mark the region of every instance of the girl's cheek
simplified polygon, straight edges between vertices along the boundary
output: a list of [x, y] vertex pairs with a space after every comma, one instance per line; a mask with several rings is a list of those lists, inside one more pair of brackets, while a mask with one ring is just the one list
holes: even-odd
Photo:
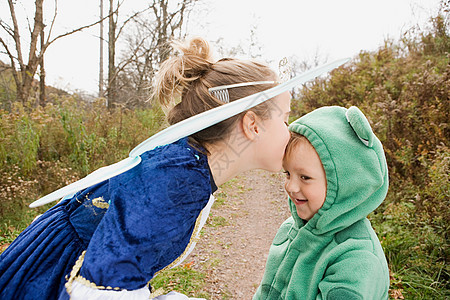
[[287, 127], [286, 126], [285, 136], [286, 142], [286, 146], [289, 141], [290, 137], [290, 133]]

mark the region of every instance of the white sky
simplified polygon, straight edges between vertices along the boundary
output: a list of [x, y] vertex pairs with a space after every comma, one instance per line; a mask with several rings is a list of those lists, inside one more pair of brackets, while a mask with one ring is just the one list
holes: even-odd
[[[206, 0], [195, 8], [202, 11], [192, 15], [188, 25], [188, 36], [201, 36], [212, 42], [221, 37], [231, 47], [240, 44], [248, 44], [251, 29], [256, 28], [256, 40], [261, 44], [263, 57], [267, 61], [277, 62], [284, 57], [295, 55], [299, 60], [311, 60], [316, 53], [329, 61], [345, 57], [353, 57], [363, 50], [372, 51], [381, 46], [386, 38], [399, 39], [400, 33], [417, 24], [424, 25], [430, 16], [435, 16], [439, 7], [440, 0], [339, 0]], [[49, 47], [46, 53], [47, 84], [72, 91], [83, 90], [94, 94], [98, 92], [99, 49], [98, 34], [99, 26], [59, 40]], [[68, 1], [60, 0], [58, 4], [58, 13], [54, 36], [79, 26], [95, 21], [99, 12], [99, 1], [87, 0]], [[124, 4], [130, 4], [129, 12], [145, 5], [146, 0], [124, 0]], [[8, 20], [8, 9], [6, 0], [0, 0], [0, 18]], [[51, 16], [53, 1], [48, 0], [45, 14]], [[107, 33], [107, 24], [105, 24], [105, 36]], [[3, 61], [7, 61], [4, 56], [0, 56]], [[29, 16], [33, 15], [31, 6]], [[105, 56], [105, 75], [107, 61]], [[105, 14], [108, 9], [105, 2]], [[27, 35], [25, 29], [22, 34]]]

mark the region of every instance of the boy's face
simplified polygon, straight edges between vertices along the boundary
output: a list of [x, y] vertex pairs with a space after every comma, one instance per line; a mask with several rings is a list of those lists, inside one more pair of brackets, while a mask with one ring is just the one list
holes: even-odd
[[309, 220], [314, 216], [322, 206], [326, 197], [326, 189], [327, 185], [325, 172], [319, 157], [312, 145], [306, 140], [301, 140], [298, 144], [294, 145], [292, 151], [284, 158], [283, 165], [286, 174], [285, 189], [296, 207], [298, 216], [302, 219]]

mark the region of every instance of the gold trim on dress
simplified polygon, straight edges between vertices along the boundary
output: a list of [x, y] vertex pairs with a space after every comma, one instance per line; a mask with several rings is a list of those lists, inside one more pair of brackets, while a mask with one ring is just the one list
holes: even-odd
[[68, 279], [66, 275], [67, 282], [65, 283], [65, 287], [68, 294], [71, 295], [73, 281], [77, 281], [85, 286], [95, 289], [104, 290], [116, 290], [114, 291], [122, 290], [126, 291], [125, 289], [121, 289], [117, 287], [112, 288], [114, 287], [106, 286], [108, 287], [102, 286], [97, 286], [95, 283], [91, 282], [87, 279], [79, 275], [78, 274], [80, 270], [83, 263], [86, 252], [86, 250], [84, 250], [76, 262], [70, 274], [70, 275]]
[[[86, 286], [94, 289], [105, 290], [121, 290], [126, 291], [126, 289], [122, 289], [117, 287], [112, 288], [112, 287], [97, 286], [96, 284], [83, 277], [78, 274], [80, 270], [83, 263], [86, 252], [86, 250], [84, 250], [76, 262], [70, 274], [69, 278], [66, 277], [67, 282], [65, 283], [65, 287], [69, 296], [72, 291], [72, 284], [74, 280]], [[159, 273], [171, 268], [182, 260], [182, 259], [189, 250], [193, 243], [197, 243], [200, 239], [199, 234], [201, 229], [200, 224], [204, 209], [200, 213], [196, 220], [193, 232], [190, 240], [184, 251], [180, 256], [167, 266], [155, 273], [152, 279]], [[150, 295], [150, 299], [158, 296], [164, 294], [164, 290], [160, 288], [155, 291], [154, 292], [152, 287], [152, 291]], [[96, 198], [92, 200], [93, 205], [98, 206], [94, 204], [94, 200], [100, 199], [97, 201], [105, 201], [102, 199]], [[149, 280], [146, 286], [149, 287], [151, 279]], [[110, 204], [106, 203], [108, 206]]]
[[71, 295], [72, 289], [72, 284], [80, 269], [84, 260], [84, 258], [86, 251], [83, 251], [82, 253], [71, 270], [69, 278], [66, 277], [67, 282], [65, 283], [65, 287], [68, 294]]
[[[198, 235], [201, 229], [200, 226], [201, 218], [203, 214], [204, 210], [204, 208], [200, 213], [196, 220], [193, 232], [191, 236], [191, 238], [188, 244], [183, 252], [180, 256], [167, 266], [160, 270], [155, 273], [152, 279], [148, 281], [147, 286], [147, 287], [150, 286], [150, 281], [156, 276], [160, 273], [171, 268], [180, 262], [181, 260], [189, 250], [193, 243], [197, 243], [200, 239], [199, 235]], [[153, 291], [153, 287], [152, 286], [152, 291], [150, 296], [150, 300], [151, 299], [164, 294], [164, 289], [160, 288], [155, 291]]]
[[[154, 274], [155, 277], [159, 273], [171, 268], [178, 263], [179, 263], [184, 256], [189, 250], [191, 246], [193, 243], [197, 243], [200, 239], [197, 235], [199, 232], [201, 228], [199, 228], [200, 226], [200, 221], [202, 216], [203, 210], [202, 210], [197, 218], [193, 232], [190, 240], [184, 251], [180, 256], [167, 266], [162, 269]], [[149, 280], [148, 285], [150, 282]]]
[[92, 200], [92, 205], [99, 208], [104, 209], [105, 209], [109, 208], [109, 203], [105, 201], [103, 197], [98, 197]]

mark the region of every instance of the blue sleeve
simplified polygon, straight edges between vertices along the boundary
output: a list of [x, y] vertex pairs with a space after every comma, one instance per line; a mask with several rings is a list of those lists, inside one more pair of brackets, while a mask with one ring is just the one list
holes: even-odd
[[183, 253], [188, 244], [198, 216], [208, 201], [211, 192], [208, 170], [202, 164], [179, 159], [163, 165], [154, 165], [143, 163], [116, 179], [111, 181], [111, 203], [106, 213], [94, 234], [88, 247], [80, 273], [81, 276], [98, 286], [109, 286], [123, 289], [132, 290], [144, 287], [156, 272], [168, 265]]

